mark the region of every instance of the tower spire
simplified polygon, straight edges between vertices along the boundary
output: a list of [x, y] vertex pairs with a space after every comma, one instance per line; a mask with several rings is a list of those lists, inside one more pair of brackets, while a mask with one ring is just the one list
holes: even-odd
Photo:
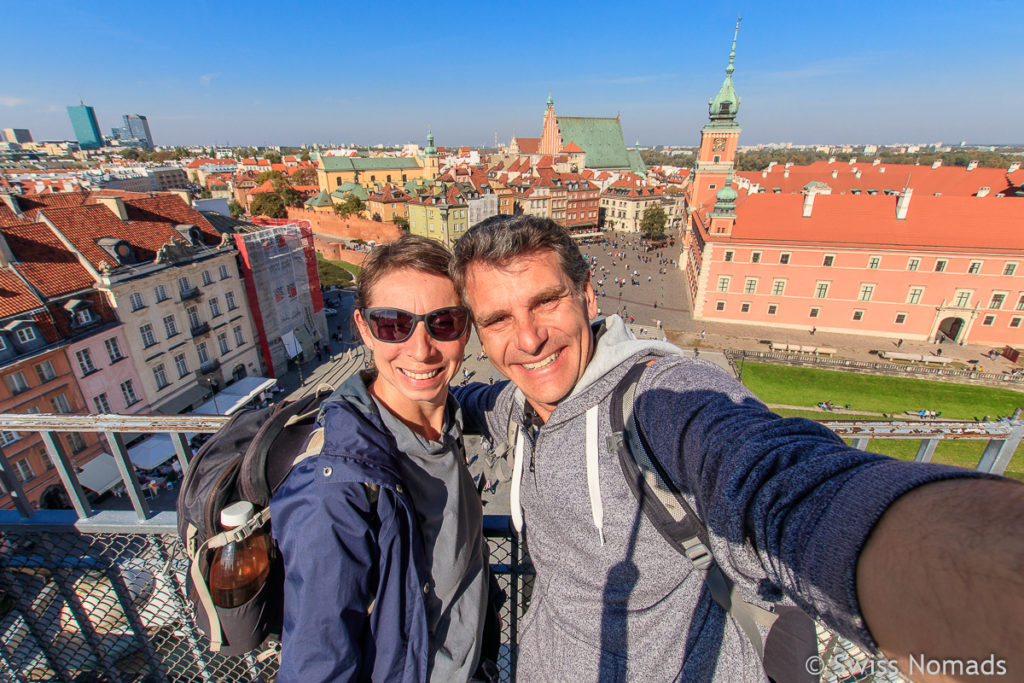
[[726, 77], [718, 93], [709, 103], [709, 117], [713, 125], [730, 125], [734, 123], [740, 101], [733, 85], [732, 76], [735, 70], [735, 54], [739, 25], [742, 18], [738, 17], [736, 22], [732, 44], [726, 69]]
[[729, 57], [729, 63], [726, 69], [727, 75], [731, 76], [735, 69], [734, 65], [736, 46], [739, 26], [742, 18], [739, 15], [735, 26], [734, 37]]

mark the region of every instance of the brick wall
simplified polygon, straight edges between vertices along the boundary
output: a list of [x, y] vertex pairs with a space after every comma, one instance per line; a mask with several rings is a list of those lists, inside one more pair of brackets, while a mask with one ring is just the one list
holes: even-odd
[[308, 221], [315, 235], [323, 234], [350, 239], [372, 240], [379, 243], [391, 241], [398, 238], [402, 233], [401, 229], [393, 223], [378, 222], [352, 216], [340, 217], [332, 212], [319, 212], [306, 209], [288, 207], [288, 220], [303, 220]]

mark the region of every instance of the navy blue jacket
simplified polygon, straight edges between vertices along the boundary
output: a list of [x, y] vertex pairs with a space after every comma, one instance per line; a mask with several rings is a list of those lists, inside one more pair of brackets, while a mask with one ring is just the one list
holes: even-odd
[[[325, 441], [321, 454], [296, 465], [270, 503], [273, 533], [283, 555], [285, 567], [285, 587], [282, 661], [277, 681], [310, 683], [317, 681], [425, 681], [427, 676], [429, 639], [423, 587], [428, 576], [412, 503], [403, 489], [396, 465], [397, 445], [373, 409], [359, 403], [368, 396], [344, 395], [340, 390], [321, 407]], [[363, 482], [380, 485], [378, 499], [373, 503]]]

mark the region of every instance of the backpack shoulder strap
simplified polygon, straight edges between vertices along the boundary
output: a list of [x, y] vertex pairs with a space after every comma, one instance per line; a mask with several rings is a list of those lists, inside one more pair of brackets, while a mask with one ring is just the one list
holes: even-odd
[[741, 626], [762, 660], [764, 655], [763, 641], [757, 623], [770, 627], [775, 618], [774, 613], [742, 600], [732, 582], [719, 568], [711, 552], [707, 528], [672, 482], [662, 465], [655, 458], [635, 413], [637, 387], [644, 370], [658, 360], [658, 356], [645, 356], [638, 360], [618, 384], [612, 394], [610, 419], [613, 433], [608, 439], [608, 447], [618, 453], [620, 464], [629, 487], [638, 500], [645, 515], [671, 546], [688, 559], [696, 570], [701, 573], [713, 599]]

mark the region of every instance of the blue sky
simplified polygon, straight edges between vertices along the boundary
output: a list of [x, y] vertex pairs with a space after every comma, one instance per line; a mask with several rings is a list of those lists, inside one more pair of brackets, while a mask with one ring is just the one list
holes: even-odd
[[95, 108], [104, 135], [127, 113], [147, 114], [156, 144], [422, 143], [429, 124], [439, 145], [476, 145], [508, 141], [511, 135], [538, 136], [549, 89], [559, 114], [580, 116], [620, 116], [628, 144], [697, 144], [710, 99], [722, 83], [737, 14], [742, 14], [734, 80], [740, 99], [741, 145], [771, 142], [818, 143], [917, 142], [1024, 143], [1024, 3], [1009, 0], [966, 2], [682, 2], [392, 3], [246, 2], [49, 2], [10, 3], [4, 10], [4, 64], [0, 77], [0, 127], [30, 128], [36, 140], [73, 138], [65, 107], [82, 99]]

